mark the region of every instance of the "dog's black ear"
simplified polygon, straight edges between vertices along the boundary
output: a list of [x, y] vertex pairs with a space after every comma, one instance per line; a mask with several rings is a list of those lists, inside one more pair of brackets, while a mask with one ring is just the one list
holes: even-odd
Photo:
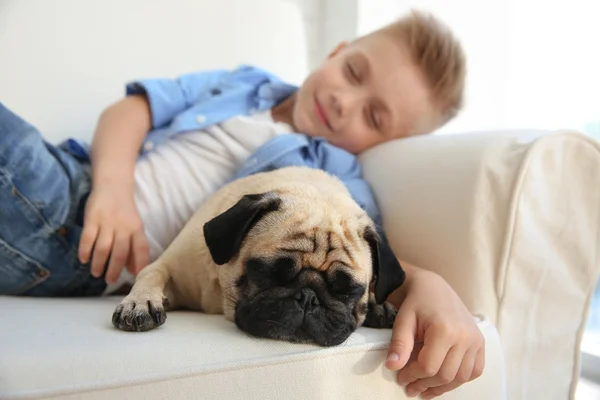
[[370, 248], [373, 268], [374, 292], [376, 302], [380, 304], [384, 302], [391, 293], [396, 289], [401, 286], [405, 279], [405, 274], [401, 266], [389, 244], [385, 235], [378, 235], [372, 228], [367, 228], [364, 234], [364, 238], [368, 243]]
[[243, 196], [237, 203], [226, 211], [207, 222], [203, 228], [205, 241], [214, 262], [219, 265], [227, 263], [239, 250], [244, 239], [253, 226], [263, 218], [269, 212], [276, 211], [279, 207], [281, 200], [272, 193], [263, 193], [259, 194], [252, 194]]

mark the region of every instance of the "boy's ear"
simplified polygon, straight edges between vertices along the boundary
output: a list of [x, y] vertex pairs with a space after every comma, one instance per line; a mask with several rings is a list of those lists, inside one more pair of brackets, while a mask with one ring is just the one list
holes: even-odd
[[342, 42], [340, 42], [333, 51], [329, 54], [328, 58], [331, 58], [338, 54], [339, 52], [348, 46], [348, 42], [344, 41]]

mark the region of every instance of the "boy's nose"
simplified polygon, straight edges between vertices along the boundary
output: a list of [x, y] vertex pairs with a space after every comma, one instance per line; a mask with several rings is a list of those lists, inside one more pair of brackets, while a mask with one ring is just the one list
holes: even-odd
[[334, 95], [332, 99], [332, 110], [335, 116], [339, 118], [343, 118], [348, 115], [352, 113], [359, 101], [358, 96], [352, 93], [345, 92], [343, 93], [339, 93]]

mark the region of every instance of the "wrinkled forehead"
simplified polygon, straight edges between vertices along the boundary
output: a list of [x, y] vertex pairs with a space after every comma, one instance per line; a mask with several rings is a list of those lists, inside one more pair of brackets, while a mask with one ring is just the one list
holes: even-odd
[[326, 270], [334, 264], [353, 270], [362, 270], [370, 261], [369, 247], [364, 235], [371, 223], [365, 213], [352, 213], [328, 212], [322, 209], [314, 212], [294, 212], [294, 207], [283, 208], [271, 218], [267, 218], [255, 227], [249, 236], [248, 247], [253, 256], [268, 258], [291, 256], [300, 261], [302, 266], [309, 267], [319, 270]]

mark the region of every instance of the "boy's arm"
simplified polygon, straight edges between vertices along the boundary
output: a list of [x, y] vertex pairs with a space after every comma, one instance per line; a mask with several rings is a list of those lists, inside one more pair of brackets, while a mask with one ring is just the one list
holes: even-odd
[[[91, 147], [92, 175], [92, 190], [86, 206], [83, 229], [78, 253], [81, 263], [91, 262], [91, 273], [98, 278], [105, 272], [107, 260], [110, 260], [106, 273], [106, 281], [110, 283], [116, 281], [125, 263], [132, 273], [136, 273], [149, 263], [149, 250], [141, 219], [134, 202], [134, 170], [139, 151], [145, 137], [152, 128], [160, 128], [169, 124], [175, 117], [201, 99], [209, 92], [209, 88], [218, 84], [227, 71], [222, 70], [189, 73], [176, 78], [159, 78], [143, 79], [129, 83], [126, 88], [126, 97], [107, 108], [100, 117]], [[245, 68], [237, 70], [238, 79], [244, 79]]]
[[144, 95], [133, 95], [125, 98], [111, 105], [101, 115], [92, 142], [92, 163], [93, 181], [95, 186], [115, 183], [129, 186], [133, 184], [133, 171], [140, 147], [147, 133], [151, 127], [151, 115], [148, 101]]
[[124, 266], [127, 262], [132, 272], [136, 272], [148, 263], [149, 253], [141, 219], [134, 202], [134, 170], [140, 147], [151, 126], [151, 114], [148, 101], [144, 95], [133, 95], [125, 98], [108, 107], [101, 115], [92, 142], [92, 191], [85, 210], [84, 227], [79, 246], [79, 258], [82, 263], [92, 262], [91, 273], [98, 278], [104, 272], [107, 259], [110, 255], [110, 264], [107, 270], [106, 281], [115, 282]]

